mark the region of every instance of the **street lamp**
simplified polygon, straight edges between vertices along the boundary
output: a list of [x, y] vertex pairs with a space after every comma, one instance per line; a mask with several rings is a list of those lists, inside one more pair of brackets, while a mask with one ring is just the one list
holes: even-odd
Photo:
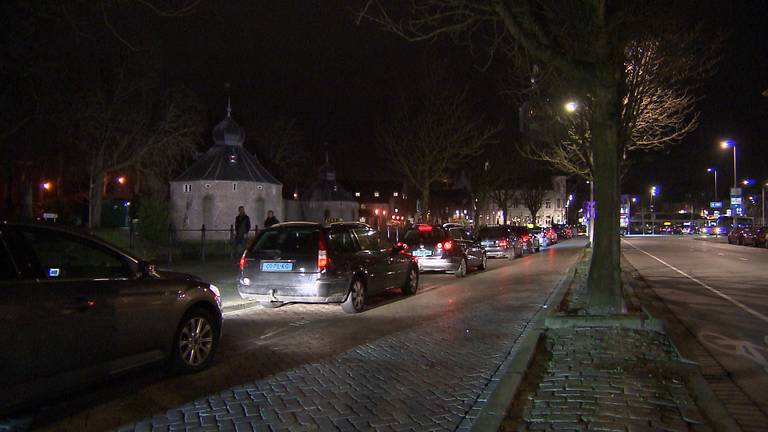
[[764, 227], [766, 226], [765, 207], [765, 197], [766, 187], [768, 187], [768, 181], [767, 181], [762, 184], [762, 198], [761, 202], [762, 206], [762, 226]]
[[578, 108], [578, 104], [574, 101], [570, 101], [564, 104], [564, 108], [566, 112], [571, 113], [575, 112]]
[[655, 232], [655, 214], [653, 204], [653, 199], [658, 193], [658, 189], [656, 185], [652, 185], [649, 191], [650, 195], [650, 199], [651, 221], [651, 234], [653, 235]]
[[709, 173], [713, 173], [714, 175], [714, 201], [717, 201], [717, 195], [718, 191], [717, 186], [717, 170], [714, 168], [708, 168], [707, 171]]
[[[737, 187], [737, 166], [736, 149], [736, 145], [735, 141], [731, 140], [724, 140], [720, 142], [721, 149], [733, 148], [733, 176], [734, 180], [733, 187], [735, 190]], [[734, 207], [732, 208], [733, 222], [733, 228], [737, 227], [737, 214]]]

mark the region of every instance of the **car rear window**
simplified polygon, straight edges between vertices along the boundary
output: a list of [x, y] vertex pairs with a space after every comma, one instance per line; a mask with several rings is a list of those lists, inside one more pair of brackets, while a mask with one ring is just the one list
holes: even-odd
[[518, 226], [514, 226], [509, 228], [516, 234], [524, 234], [528, 233], [528, 229], [526, 227]]
[[406, 232], [404, 239], [405, 243], [412, 242], [440, 242], [446, 239], [446, 235], [444, 231], [438, 228], [435, 228], [430, 231], [421, 231], [417, 229], [412, 229]]
[[505, 237], [507, 236], [508, 232], [507, 228], [499, 227], [492, 227], [490, 228], [484, 228], [479, 231], [478, 237], [482, 240], [495, 239]]
[[319, 229], [312, 227], [282, 227], [277, 229], [268, 229], [263, 231], [259, 236], [251, 248], [248, 254], [257, 254], [265, 252], [279, 252], [289, 254], [310, 254], [317, 253], [319, 241]]

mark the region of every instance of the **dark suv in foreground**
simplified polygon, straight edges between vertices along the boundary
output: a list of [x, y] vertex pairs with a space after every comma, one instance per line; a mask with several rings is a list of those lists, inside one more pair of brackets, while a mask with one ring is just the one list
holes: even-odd
[[238, 285], [239, 294], [244, 299], [258, 302], [265, 307], [275, 307], [288, 303], [340, 303], [345, 312], [355, 313], [363, 311], [367, 296], [395, 287], [401, 288], [404, 294], [416, 293], [419, 278], [418, 267], [413, 257], [403, 245], [392, 245], [369, 226], [361, 223], [334, 223], [327, 226], [309, 222], [289, 222], [275, 225], [262, 231], [252, 244], [247, 248], [240, 261], [241, 272]]
[[39, 399], [51, 398], [118, 373], [154, 362], [168, 360], [178, 372], [200, 371], [211, 363], [221, 334], [222, 320], [220, 293], [216, 287], [188, 275], [155, 271], [154, 266], [130, 255], [107, 243], [89, 235], [55, 225], [0, 223], [0, 339], [4, 345], [0, 352], [0, 416]]

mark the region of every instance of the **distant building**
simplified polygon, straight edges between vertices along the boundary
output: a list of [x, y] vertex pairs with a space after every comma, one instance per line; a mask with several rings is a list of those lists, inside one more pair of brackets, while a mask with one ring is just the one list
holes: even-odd
[[279, 220], [283, 220], [282, 184], [265, 169], [254, 155], [250, 154], [243, 146], [245, 139], [245, 131], [231, 118], [231, 107], [228, 106], [226, 117], [213, 130], [213, 146], [182, 174], [170, 183], [171, 221], [177, 230], [179, 239], [192, 238], [199, 238], [199, 232], [186, 232], [182, 230], [199, 230], [204, 224], [207, 231], [207, 238], [216, 239], [229, 239], [228, 230], [233, 223], [239, 206], [243, 206], [250, 218], [252, 227], [263, 224], [267, 211], [272, 210]]
[[301, 210], [301, 214], [289, 214], [290, 219], [298, 219], [323, 223], [331, 221], [358, 221], [359, 205], [351, 193], [344, 189], [337, 181], [336, 172], [330, 164], [327, 154], [325, 165], [320, 167], [317, 179], [300, 199], [300, 207], [293, 207]]
[[[516, 224], [525, 224], [532, 223], [536, 225], [547, 226], [554, 224], [566, 223], [566, 205], [567, 201], [566, 184], [566, 176], [551, 176], [551, 189], [545, 190], [541, 208], [538, 210], [536, 221], [531, 220], [531, 214], [522, 199], [523, 190], [516, 191], [515, 198], [511, 203], [507, 211], [507, 223]], [[503, 214], [496, 204], [490, 201], [487, 210], [481, 213], [481, 217], [480, 224], [501, 224], [506, 222], [501, 220]]]

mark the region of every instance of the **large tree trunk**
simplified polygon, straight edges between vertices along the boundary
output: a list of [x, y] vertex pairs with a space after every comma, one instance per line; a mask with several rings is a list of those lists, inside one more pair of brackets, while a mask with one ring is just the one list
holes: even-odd
[[426, 223], [430, 223], [427, 217], [429, 210], [430, 188], [428, 183], [426, 186], [422, 186], [420, 189], [422, 197], [421, 210], [420, 220], [418, 222]]
[[619, 216], [619, 160], [620, 138], [620, 118], [622, 98], [621, 85], [623, 81], [623, 56], [618, 40], [611, 40], [608, 31], [604, 30], [596, 45], [596, 50], [599, 60], [596, 66], [596, 82], [594, 86], [594, 96], [595, 106], [592, 114], [594, 178], [596, 209], [594, 243], [588, 278], [589, 293], [589, 314], [603, 315], [620, 313], [624, 311], [620, 272]]

